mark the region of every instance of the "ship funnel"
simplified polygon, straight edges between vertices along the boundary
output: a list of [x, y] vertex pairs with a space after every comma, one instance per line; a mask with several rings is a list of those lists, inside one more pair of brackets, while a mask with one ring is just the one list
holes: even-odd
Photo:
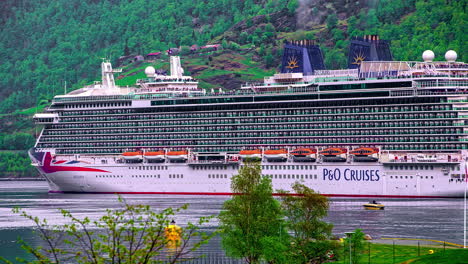
[[314, 44], [313, 41], [305, 40], [299, 41], [292, 41], [285, 44], [283, 54], [282, 60], [281, 73], [302, 73], [305, 75], [309, 75], [313, 74], [315, 70], [323, 70], [325, 69], [322, 51], [319, 46]]
[[170, 59], [170, 63], [171, 77], [177, 78], [181, 78], [183, 75], [184, 71], [182, 67], [181, 66], [180, 57], [178, 56], [171, 56]]
[[363, 61], [393, 61], [393, 57], [390, 49], [390, 45], [389, 41], [384, 40], [380, 39], [378, 35], [366, 35], [362, 38], [356, 37], [351, 40], [349, 49], [348, 60], [348, 69], [358, 69]]

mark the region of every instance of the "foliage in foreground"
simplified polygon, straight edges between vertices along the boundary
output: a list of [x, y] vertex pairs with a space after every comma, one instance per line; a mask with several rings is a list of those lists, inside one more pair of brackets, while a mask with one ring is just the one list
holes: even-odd
[[361, 263], [360, 262], [360, 258], [362, 254], [364, 247], [364, 239], [365, 235], [362, 231], [361, 229], [355, 229], [353, 233], [348, 236], [344, 239], [344, 245], [343, 243], [344, 251], [345, 255], [344, 253], [343, 259], [346, 260], [349, 255], [351, 259], [350, 262], [357, 264]]
[[287, 217], [288, 230], [292, 232], [292, 242], [289, 252], [294, 263], [322, 263], [328, 261], [334, 254], [338, 247], [337, 242], [332, 240], [332, 231], [333, 225], [321, 220], [328, 215], [329, 203], [328, 198], [319, 194], [302, 184], [296, 182], [292, 187], [294, 193], [300, 196], [290, 196], [288, 195], [282, 196], [282, 206]]
[[222, 245], [229, 257], [242, 258], [248, 263], [258, 263], [263, 259], [267, 260], [278, 259], [285, 255], [287, 249], [288, 239], [288, 235], [285, 231], [286, 226], [279, 202], [273, 198], [271, 180], [267, 177], [261, 175], [261, 169], [259, 163], [246, 163], [240, 169], [238, 174], [232, 178], [231, 188], [233, 193], [243, 194], [234, 196], [230, 200], [226, 201], [223, 206], [223, 211], [219, 214]]
[[[97, 220], [92, 220], [87, 217], [79, 219], [66, 210], [61, 210], [62, 215], [68, 220], [69, 224], [59, 225], [50, 225], [47, 220], [32, 216], [19, 209], [12, 210], [31, 220], [35, 223], [39, 237], [44, 241], [45, 247], [32, 247], [24, 241], [20, 241], [22, 248], [34, 256], [36, 260], [32, 262], [17, 258], [16, 261], [23, 263], [96, 263], [175, 263], [185, 258], [189, 253], [198, 249], [201, 245], [206, 244], [214, 234], [209, 235], [200, 231], [200, 226], [208, 222], [211, 217], [201, 217], [196, 224], [190, 223], [182, 229], [178, 229], [180, 239], [175, 240], [167, 235], [167, 228], [172, 217], [177, 213], [187, 208], [187, 204], [177, 209], [167, 208], [156, 214], [149, 205], [132, 205], [120, 198], [121, 208], [113, 210], [107, 209], [106, 214]], [[14, 263], [0, 256], [2, 262], [10, 264]]]
[[338, 244], [331, 240], [332, 225], [321, 220], [327, 213], [329, 204], [327, 198], [316, 193], [308, 187], [298, 183], [294, 184], [293, 191], [301, 196], [288, 196], [286, 192], [282, 191], [285, 196], [281, 199], [281, 203], [272, 196], [272, 185], [270, 177], [261, 175], [261, 168], [259, 164], [246, 162], [241, 168], [238, 175], [233, 177], [231, 185], [232, 192], [240, 194], [225, 202], [219, 217], [223, 247], [229, 257], [242, 258], [248, 263], [259, 263], [263, 261], [270, 263], [323, 263], [330, 260], [334, 250], [338, 249]]

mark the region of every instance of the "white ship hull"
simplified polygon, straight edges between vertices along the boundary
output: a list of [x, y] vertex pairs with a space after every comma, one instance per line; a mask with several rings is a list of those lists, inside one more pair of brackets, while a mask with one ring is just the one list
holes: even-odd
[[[461, 179], [452, 179], [445, 170], [446, 166], [434, 163], [397, 163], [393, 166], [386, 164], [373, 162], [365, 163], [333, 163], [323, 162], [319, 163], [271, 162], [262, 162], [262, 174], [271, 176], [274, 191], [280, 189], [290, 191], [293, 183], [300, 182], [322, 194], [333, 196], [366, 197], [462, 197], [466, 182]], [[139, 163], [131, 164], [124, 163], [120, 164], [102, 164], [82, 167], [62, 165], [58, 170], [56, 165], [38, 166], [41, 173], [47, 179], [51, 192], [117, 193], [179, 194], [228, 195], [232, 194], [230, 187], [230, 178], [238, 172], [238, 164], [226, 164], [148, 163]], [[404, 170], [405, 166], [412, 166], [420, 169]], [[464, 162], [461, 167], [464, 168]]]

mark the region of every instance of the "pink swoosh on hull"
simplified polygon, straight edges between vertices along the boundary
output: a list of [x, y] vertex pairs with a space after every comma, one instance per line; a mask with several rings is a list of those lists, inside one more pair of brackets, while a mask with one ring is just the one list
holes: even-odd
[[44, 173], [52, 173], [62, 171], [78, 171], [99, 172], [104, 172], [109, 173], [111, 172], [99, 169], [80, 167], [59, 166], [53, 166], [51, 165], [52, 157], [49, 151], [45, 155], [43, 162], [44, 165], [40, 167]]

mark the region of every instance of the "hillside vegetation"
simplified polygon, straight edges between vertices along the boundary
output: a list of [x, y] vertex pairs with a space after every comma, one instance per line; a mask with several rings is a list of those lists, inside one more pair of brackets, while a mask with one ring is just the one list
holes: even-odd
[[[217, 43], [222, 44], [223, 50], [203, 54], [181, 53], [182, 61], [187, 72], [200, 80], [201, 87], [208, 89], [214, 88], [233, 89], [247, 81], [258, 80], [277, 71], [280, 61], [283, 41], [288, 40], [315, 39], [324, 52], [326, 66], [331, 69], [345, 67], [350, 37], [368, 34], [376, 34], [390, 41], [395, 60], [420, 60], [421, 53], [426, 49], [433, 49], [437, 59], [442, 60], [446, 50], [451, 49], [458, 51], [459, 60], [466, 60], [467, 26], [466, 0], [365, 0], [361, 1], [339, 0], [328, 1], [322, 0], [307, 1], [303, 0], [159, 0], [64, 0], [50, 1], [42, 0], [30, 1], [2, 0], [0, 4], [0, 57], [2, 61], [0, 68], [0, 149], [26, 149], [32, 146], [31, 139], [18, 144], [16, 133], [25, 133], [31, 135], [35, 133], [30, 116], [43, 108], [54, 95], [62, 93], [66, 82], [69, 91], [100, 79], [100, 58], [110, 58], [115, 65], [118, 57], [131, 54], [145, 54], [181, 46], [187, 48], [194, 44], [201, 45]], [[149, 63], [127, 65], [118, 80], [119, 85], [132, 85], [137, 78], [143, 77], [143, 70]], [[168, 68], [167, 58], [151, 63], [157, 68]]]

